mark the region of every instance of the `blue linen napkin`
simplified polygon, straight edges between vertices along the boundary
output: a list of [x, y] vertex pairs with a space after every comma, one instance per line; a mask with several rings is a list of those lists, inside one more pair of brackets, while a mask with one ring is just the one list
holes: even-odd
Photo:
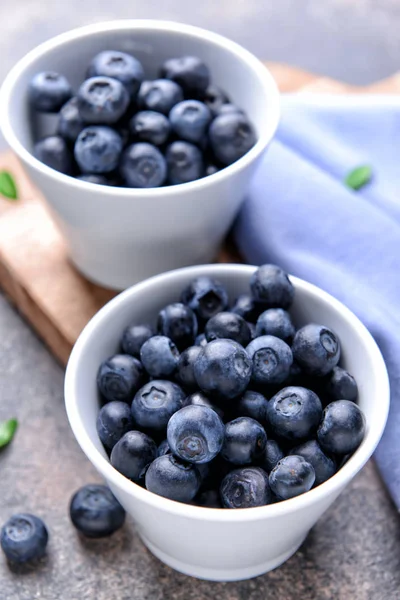
[[[284, 97], [281, 122], [277, 135], [251, 184], [249, 193], [234, 230], [237, 245], [247, 261], [254, 264], [269, 262], [278, 264], [291, 273], [314, 283], [338, 298], [354, 311], [368, 328], [380, 347], [388, 368], [391, 387], [391, 407], [387, 427], [375, 455], [377, 464], [396, 505], [400, 510], [400, 110], [400, 98], [388, 96], [358, 96], [294, 95]], [[357, 193], [345, 187], [343, 180], [351, 169], [364, 164], [372, 165], [373, 181]]]

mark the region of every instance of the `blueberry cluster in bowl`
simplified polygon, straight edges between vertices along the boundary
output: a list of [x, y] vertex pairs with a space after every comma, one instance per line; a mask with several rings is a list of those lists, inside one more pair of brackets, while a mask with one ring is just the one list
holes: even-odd
[[209, 67], [197, 57], [189, 56], [168, 59], [161, 66], [158, 79], [148, 80], [140, 60], [129, 54], [113, 50], [106, 50], [96, 55], [88, 66], [85, 79], [75, 93], [64, 75], [50, 71], [37, 73], [30, 83], [28, 96], [34, 119], [36, 113], [58, 113], [57, 133], [36, 141], [33, 154], [45, 164], [58, 171], [92, 183], [137, 188], [148, 188], [186, 183], [213, 174], [242, 157], [257, 142], [253, 126], [242, 110], [230, 102], [228, 97], [221, 89], [211, 84]]
[[339, 337], [325, 325], [310, 323], [296, 330], [289, 312], [296, 292], [285, 271], [274, 265], [262, 265], [251, 276], [249, 293], [239, 296], [230, 308], [227, 291], [217, 280], [203, 276], [194, 280], [181, 292], [180, 300], [163, 308], [156, 317], [156, 325], [135, 323], [126, 328], [120, 341], [120, 352], [104, 361], [99, 367], [97, 381], [102, 406], [97, 417], [97, 431], [114, 467], [126, 477], [150, 491], [173, 500], [216, 508], [251, 508], [295, 497], [321, 484], [334, 475], [364, 439], [365, 418], [357, 403], [358, 390], [356, 380], [339, 365], [341, 351]]

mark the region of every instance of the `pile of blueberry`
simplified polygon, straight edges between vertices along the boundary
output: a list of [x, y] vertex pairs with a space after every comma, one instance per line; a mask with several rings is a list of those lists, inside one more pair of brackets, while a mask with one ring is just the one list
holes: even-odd
[[117, 51], [103, 51], [94, 57], [86, 71], [87, 76], [75, 94], [65, 76], [54, 72], [40, 72], [33, 77], [29, 89], [29, 101], [33, 112], [48, 113], [59, 113], [57, 134], [40, 139], [34, 146], [34, 155], [45, 164], [58, 171], [92, 183], [138, 188], [148, 188], [186, 183], [214, 173], [242, 157], [257, 142], [253, 126], [240, 108], [231, 103], [224, 92], [210, 83], [210, 70], [199, 58], [188, 56], [167, 59], [161, 66], [159, 79], [146, 80], [142, 64], [132, 55]]
[[208, 277], [199, 277], [181, 292], [180, 301], [162, 308], [157, 319], [157, 332], [148, 324], [133, 324], [124, 331], [120, 342], [121, 352], [104, 361], [99, 367], [97, 381], [102, 403], [97, 420], [97, 431], [114, 467], [126, 477], [150, 491], [173, 500], [216, 508], [250, 508], [295, 497], [326, 481], [359, 446], [364, 437], [365, 419], [356, 403], [358, 393], [356, 380], [339, 365], [340, 343], [334, 332], [323, 325], [307, 324], [296, 331], [288, 311], [293, 301], [295, 291], [286, 273], [274, 265], [263, 265], [256, 270], [250, 280], [250, 294], [241, 295], [229, 309], [227, 290], [217, 281]]

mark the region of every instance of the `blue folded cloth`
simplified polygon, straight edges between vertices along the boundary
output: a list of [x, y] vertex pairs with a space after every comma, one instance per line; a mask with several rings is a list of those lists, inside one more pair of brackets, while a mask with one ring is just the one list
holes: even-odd
[[[400, 510], [400, 164], [399, 149], [400, 127], [400, 99], [393, 96], [366, 96], [293, 95], [284, 97], [281, 122], [277, 135], [252, 182], [247, 198], [233, 232], [239, 249], [248, 262], [258, 264], [269, 262], [278, 264], [291, 273], [314, 283], [341, 300], [359, 316], [379, 344], [388, 368], [391, 387], [391, 409], [385, 433], [375, 455], [378, 466], [396, 505]], [[370, 184], [355, 192], [345, 186], [343, 180], [352, 169], [364, 164], [372, 165], [373, 178]]]

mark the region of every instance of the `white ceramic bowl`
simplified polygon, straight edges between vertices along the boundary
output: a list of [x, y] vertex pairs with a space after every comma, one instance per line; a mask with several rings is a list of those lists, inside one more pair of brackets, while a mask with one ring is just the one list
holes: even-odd
[[68, 417], [75, 436], [86, 455], [106, 481], [116, 496], [135, 520], [138, 532], [146, 546], [162, 561], [181, 572], [197, 577], [214, 580], [238, 580], [256, 576], [275, 568], [290, 557], [302, 543], [311, 528], [371, 456], [383, 432], [389, 407], [389, 385], [384, 361], [373, 338], [354, 314], [337, 300], [317, 287], [297, 278], [291, 278], [296, 290], [292, 314], [296, 325], [315, 322], [329, 326], [338, 334], [342, 347], [342, 365], [354, 375], [359, 385], [359, 404], [366, 417], [366, 433], [364, 441], [352, 457], [331, 479], [306, 494], [277, 504], [257, 508], [232, 510], [210, 509], [174, 502], [149, 492], [128, 480], [111, 466], [96, 432], [96, 418], [99, 406], [96, 384], [96, 372], [101, 361], [116, 352], [123, 329], [132, 322], [154, 322], [157, 313], [164, 305], [177, 300], [181, 290], [194, 276], [209, 275], [217, 278], [227, 287], [231, 301], [240, 293], [248, 291], [249, 279], [255, 267], [240, 265], [207, 265], [181, 269], [154, 277], [127, 290], [108, 303], [89, 323], [81, 334], [72, 352], [66, 374], [65, 395]]
[[[4, 82], [0, 95], [0, 124], [6, 140], [21, 160], [31, 178], [44, 194], [54, 218], [67, 242], [72, 261], [89, 279], [104, 285], [121, 289], [152, 275], [178, 267], [209, 262], [215, 259], [220, 245], [241, 205], [250, 179], [261, 157], [274, 135], [279, 119], [279, 95], [273, 78], [261, 62], [245, 49], [226, 38], [202, 29], [172, 22], [145, 20], [128, 20], [91, 25], [57, 36], [33, 50], [14, 67]], [[197, 55], [209, 65], [213, 81], [226, 91], [234, 102], [247, 112], [256, 129], [258, 141], [248, 153], [234, 164], [209, 177], [182, 185], [144, 190], [100, 186], [77, 180], [50, 169], [31, 154], [33, 144], [27, 100], [28, 85], [33, 75], [41, 70], [53, 70], [65, 73], [75, 90], [84, 78], [87, 65], [94, 55], [105, 48], [131, 52], [143, 62], [147, 78], [154, 78], [163, 60], [185, 54]]]

